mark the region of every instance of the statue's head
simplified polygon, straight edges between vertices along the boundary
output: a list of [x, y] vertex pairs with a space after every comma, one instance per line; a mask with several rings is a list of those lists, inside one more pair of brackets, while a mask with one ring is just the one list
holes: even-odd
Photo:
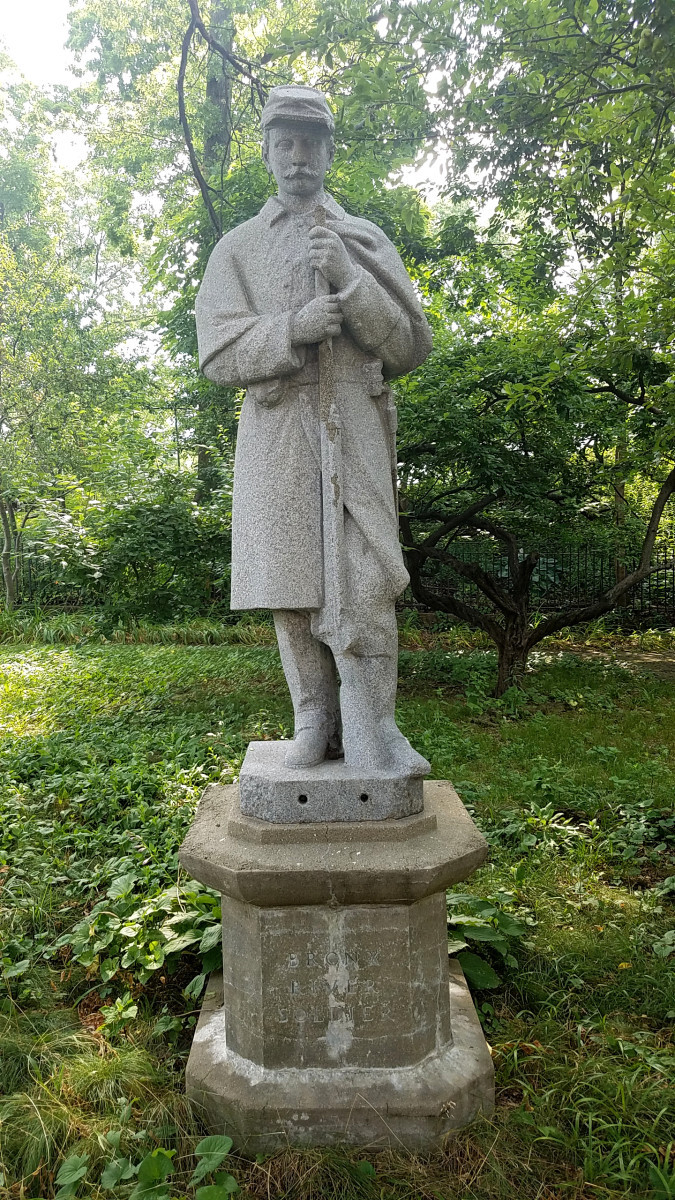
[[333, 160], [334, 150], [334, 119], [324, 96], [315, 89], [299, 85], [283, 85], [272, 88], [262, 114], [263, 146], [263, 160], [274, 176], [280, 193], [301, 197], [313, 195], [322, 189], [324, 177]]

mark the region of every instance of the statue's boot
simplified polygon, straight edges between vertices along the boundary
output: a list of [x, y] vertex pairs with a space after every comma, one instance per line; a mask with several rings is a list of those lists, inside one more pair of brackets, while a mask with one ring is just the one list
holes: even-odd
[[297, 768], [316, 766], [327, 758], [338, 758], [341, 752], [340, 710], [336, 669], [331, 651], [311, 634], [309, 612], [298, 610], [277, 610], [273, 613], [282, 664], [291, 695], [295, 718], [295, 736], [286, 753], [285, 762], [288, 767]]
[[348, 653], [335, 656], [341, 680], [340, 696], [345, 764], [363, 770], [386, 770], [402, 775], [419, 776], [427, 774], [431, 768], [426, 759], [416, 752], [398, 728], [395, 718], [395, 704], [397, 684], [397, 655], [360, 656]]

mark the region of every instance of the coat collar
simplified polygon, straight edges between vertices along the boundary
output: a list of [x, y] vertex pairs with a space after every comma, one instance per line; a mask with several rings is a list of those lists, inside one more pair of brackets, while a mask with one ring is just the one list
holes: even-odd
[[[270, 227], [286, 216], [290, 215], [278, 196], [272, 196], [266, 203], [258, 214], [266, 223]], [[341, 221], [345, 219], [345, 210], [329, 194], [325, 193], [322, 202], [328, 213], [333, 219]]]

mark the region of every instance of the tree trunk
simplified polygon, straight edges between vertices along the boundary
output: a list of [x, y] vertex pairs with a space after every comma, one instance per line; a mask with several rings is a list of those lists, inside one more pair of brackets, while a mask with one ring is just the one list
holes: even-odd
[[0, 521], [3, 533], [3, 544], [0, 556], [5, 593], [5, 607], [7, 611], [12, 611], [16, 605], [16, 590], [15, 579], [12, 567], [12, 561], [14, 542], [6, 501], [0, 496]]
[[521, 613], [517, 618], [505, 620], [503, 639], [498, 643], [498, 673], [493, 696], [500, 698], [509, 687], [520, 687], [525, 673], [529, 648], [528, 642], [529, 628], [526, 613]]
[[[208, 184], [217, 191], [213, 198], [222, 229], [223, 200], [222, 192], [224, 179], [230, 165], [232, 117], [231, 113], [232, 91], [231, 81], [222, 58], [216, 51], [210, 49], [207, 70], [206, 96], [207, 100], [204, 124], [204, 173]], [[212, 393], [207, 393], [198, 402], [197, 436], [199, 440], [197, 455], [198, 496], [201, 501], [208, 500], [217, 484], [217, 472], [214, 468], [212, 452], [208, 443], [212, 433], [210, 418], [213, 401]], [[209, 32], [212, 38], [229, 51], [233, 50], [234, 29], [229, 4], [216, 0], [209, 24]]]
[[[625, 488], [625, 481], [619, 480], [614, 485], [614, 512], [617, 531], [616, 551], [614, 565], [615, 583], [620, 585], [626, 577], [627, 571], [625, 556], [624, 531], [626, 509]], [[618, 466], [625, 457], [626, 444], [624, 435], [615, 449], [615, 462]], [[623, 592], [617, 600], [617, 606], [626, 606], [628, 602], [628, 592]]]
[[13, 546], [13, 561], [12, 580], [14, 595], [14, 603], [18, 605], [21, 601], [22, 583], [22, 563], [23, 529], [28, 515], [24, 516], [24, 521], [20, 529], [17, 523], [15, 505], [10, 503], [7, 507], [8, 517], [11, 531]]
[[[198, 482], [197, 489], [200, 500], [207, 500], [210, 496], [212, 492], [212, 483], [210, 478], [212, 466], [212, 459], [210, 450], [208, 446], [200, 443], [197, 450], [197, 476]], [[203, 407], [200, 403], [200, 417], [203, 417]]]
[[[213, 185], [215, 176], [223, 177], [229, 166], [231, 139], [231, 103], [232, 93], [231, 82], [222, 59], [217, 53], [210, 52], [208, 61], [206, 93], [207, 99], [204, 134], [204, 170], [207, 180]], [[218, 1], [214, 6], [209, 28], [210, 35], [228, 51], [233, 51], [233, 30], [230, 6]]]
[[[611, 216], [614, 247], [617, 265], [614, 271], [614, 293], [617, 335], [623, 342], [626, 338], [625, 299], [625, 282], [623, 269], [620, 263], [625, 260], [622, 250], [625, 244], [624, 214], [620, 210]], [[614, 505], [617, 534], [616, 552], [614, 565], [615, 585], [622, 585], [627, 575], [625, 558], [624, 529], [626, 508], [625, 493], [625, 480], [617, 479], [614, 489]], [[627, 450], [627, 436], [625, 429], [620, 435], [615, 451], [615, 463], [617, 467], [625, 459]], [[628, 593], [624, 590], [617, 599], [617, 606], [626, 606]], [[621, 196], [625, 190], [625, 181], [622, 177], [620, 184]], [[611, 165], [607, 164], [607, 170], [611, 181]], [[611, 196], [614, 184], [610, 182], [609, 188]]]

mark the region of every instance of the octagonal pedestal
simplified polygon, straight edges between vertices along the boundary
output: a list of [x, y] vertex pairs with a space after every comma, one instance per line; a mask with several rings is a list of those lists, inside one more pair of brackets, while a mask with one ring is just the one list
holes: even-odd
[[180, 855], [190, 873], [221, 892], [223, 900], [223, 975], [211, 978], [187, 1068], [187, 1090], [212, 1132], [229, 1132], [238, 1146], [254, 1153], [288, 1145], [402, 1145], [415, 1150], [430, 1148], [493, 1103], [493, 1071], [490, 1056], [460, 967], [448, 967], [445, 887], [466, 878], [485, 857], [487, 846], [449, 783], [426, 782], [423, 812], [396, 821], [272, 825], [240, 813], [237, 787], [207, 789]]

